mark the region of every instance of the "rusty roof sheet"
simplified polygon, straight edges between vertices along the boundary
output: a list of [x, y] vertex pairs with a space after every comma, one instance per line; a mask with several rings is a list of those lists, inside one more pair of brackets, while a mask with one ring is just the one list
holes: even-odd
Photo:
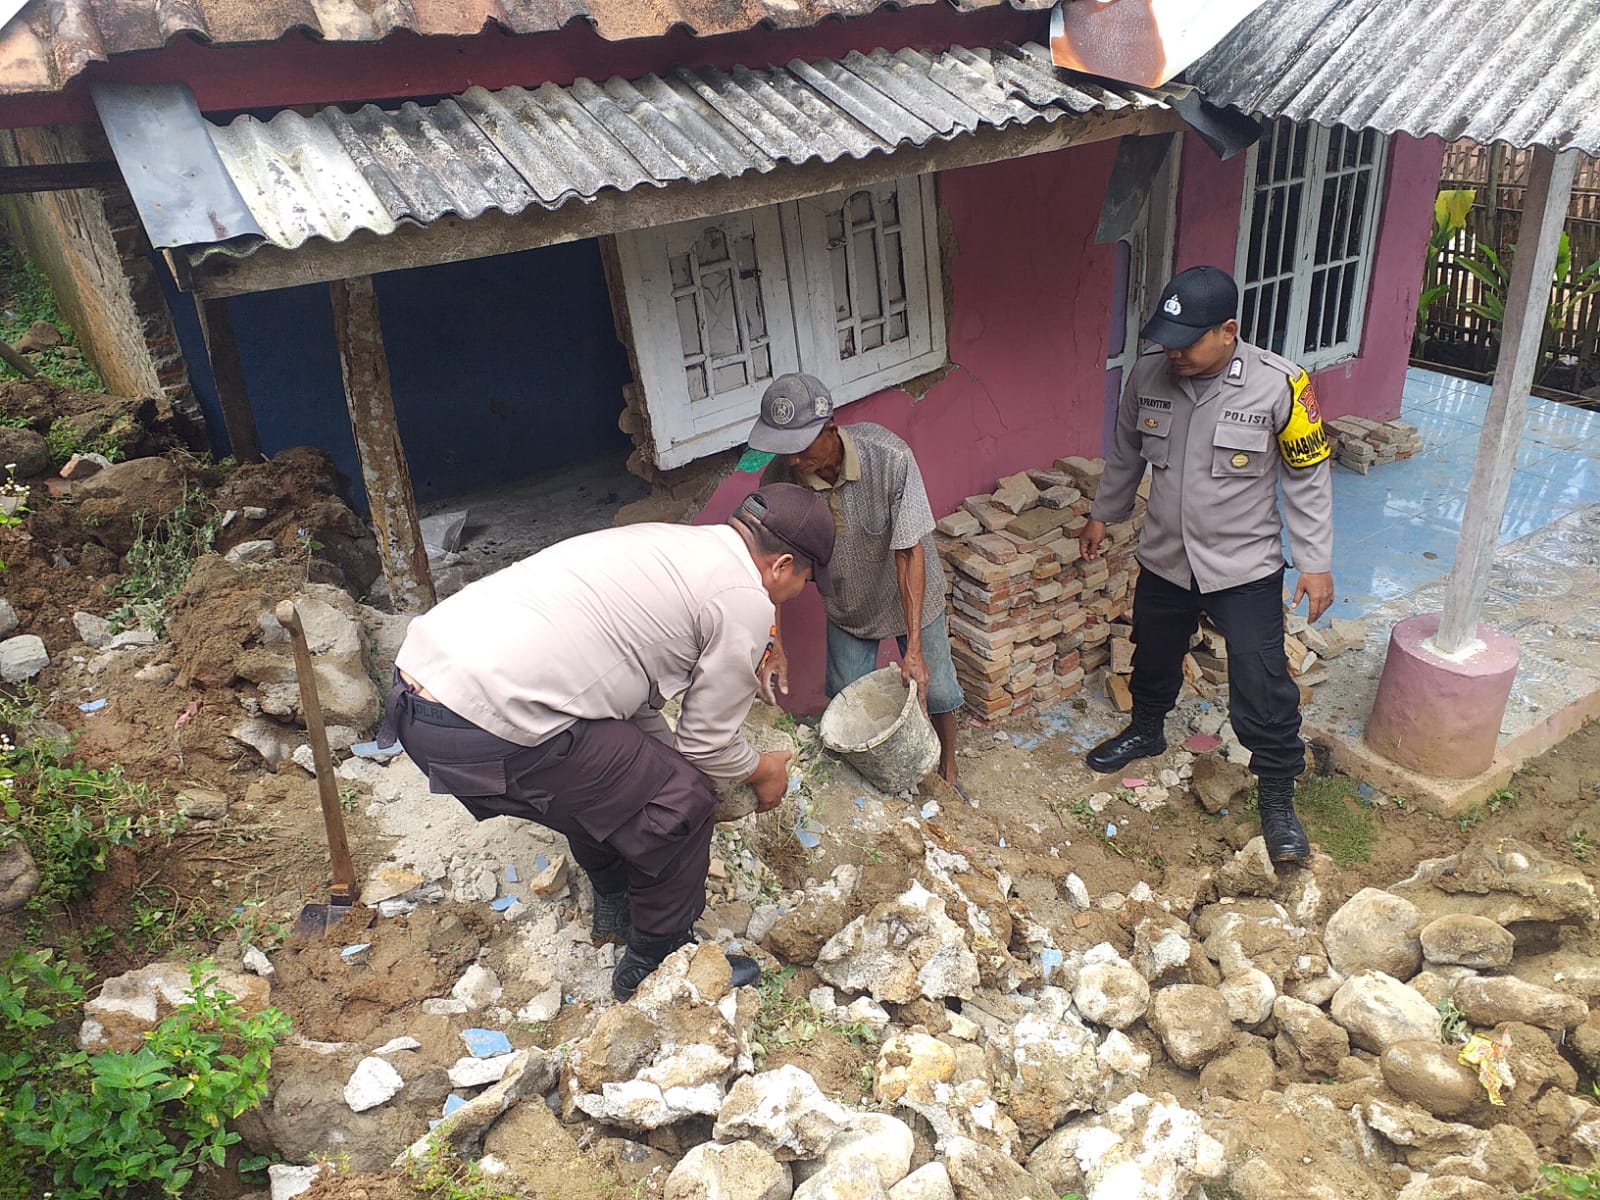
[[426, 36], [474, 36], [494, 26], [513, 35], [552, 32], [580, 19], [589, 22], [600, 36], [611, 41], [657, 37], [681, 28], [701, 37], [741, 31], [764, 25], [774, 28], [805, 28], [829, 18], [862, 16], [882, 8], [909, 8], [945, 3], [963, 12], [1008, 5], [1021, 10], [1047, 10], [1054, 0], [29, 0], [20, 15], [0, 29], [0, 95], [60, 91], [90, 63], [128, 52], [158, 49], [183, 34], [218, 46], [267, 43], [295, 31], [332, 42], [378, 42], [400, 31]]
[[1455, 139], [1600, 151], [1600, 0], [1279, 0], [1268, 0], [1185, 74], [1211, 101], [1268, 116]]
[[[679, 68], [664, 76], [489, 91], [478, 88], [427, 106], [409, 102], [392, 111], [369, 105], [352, 114], [331, 106], [307, 117], [285, 110], [266, 122], [248, 115], [207, 129], [229, 175], [271, 244], [291, 249], [314, 237], [340, 242], [360, 229], [388, 235], [403, 222], [426, 225], [449, 213], [472, 219], [493, 208], [514, 215], [533, 205], [552, 210], [603, 192], [768, 172], [781, 163], [828, 162], [950, 139], [979, 129], [1067, 119], [1092, 112], [1163, 108], [1165, 92], [1100, 82], [1056, 68], [1042, 45], [1003, 45], [973, 51], [957, 47], [932, 56], [905, 49], [753, 69]], [[248, 252], [262, 241], [227, 251]]]

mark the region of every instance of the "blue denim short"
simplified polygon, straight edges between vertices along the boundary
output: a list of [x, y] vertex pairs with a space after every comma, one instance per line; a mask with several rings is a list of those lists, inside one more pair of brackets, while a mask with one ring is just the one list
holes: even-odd
[[[927, 701], [928, 712], [934, 715], [955, 711], [964, 704], [964, 694], [957, 678], [951, 654], [946, 618], [942, 612], [936, 619], [924, 627], [921, 634], [922, 651], [929, 673]], [[827, 630], [826, 692], [830, 699], [847, 686], [876, 668], [880, 641], [857, 638], [828, 622]], [[902, 655], [905, 651], [906, 638], [902, 636], [896, 639]]]

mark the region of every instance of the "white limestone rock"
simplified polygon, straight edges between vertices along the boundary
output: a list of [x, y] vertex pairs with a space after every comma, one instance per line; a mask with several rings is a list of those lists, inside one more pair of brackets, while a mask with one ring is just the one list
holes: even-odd
[[947, 1170], [942, 1162], [932, 1161], [917, 1169], [889, 1190], [889, 1200], [955, 1200], [955, 1194]]
[[1463, 966], [1478, 969], [1502, 968], [1510, 964], [1514, 951], [1514, 936], [1501, 925], [1484, 917], [1462, 913], [1439, 916], [1420, 930], [1420, 942], [1424, 958], [1429, 964]]
[[977, 958], [967, 943], [964, 929], [946, 915], [945, 902], [915, 882], [900, 898], [877, 905], [871, 912], [852, 921], [824, 944], [815, 961], [818, 974], [827, 982], [848, 991], [869, 993], [876, 1000], [902, 1004], [920, 998], [970, 997], [980, 978]]
[[1355, 894], [1329, 918], [1323, 933], [1323, 940], [1330, 963], [1337, 972], [1348, 977], [1364, 971], [1378, 971], [1401, 980], [1408, 979], [1421, 968], [1423, 953], [1419, 935], [1423, 922], [1420, 911], [1408, 900], [1377, 888], [1367, 887]]
[[824, 1096], [810, 1074], [790, 1064], [777, 1069], [739, 1078], [718, 1111], [714, 1135], [719, 1140], [746, 1139], [769, 1151], [780, 1161], [815, 1158], [823, 1153], [829, 1142], [850, 1120], [848, 1111]]
[[1252, 1027], [1265, 1021], [1271, 1014], [1278, 993], [1269, 975], [1255, 968], [1247, 968], [1222, 980], [1218, 987], [1226, 1002], [1230, 1018], [1237, 1024]]
[[475, 963], [468, 967], [452, 989], [451, 996], [467, 1005], [469, 1009], [481, 1009], [494, 1003], [503, 993], [497, 974], [482, 965]]
[[344, 1102], [355, 1112], [362, 1112], [388, 1102], [404, 1088], [404, 1081], [395, 1067], [384, 1058], [369, 1056], [360, 1061], [343, 1089]]
[[1176, 985], [1156, 991], [1151, 1003], [1148, 1024], [1160, 1039], [1167, 1055], [1177, 1065], [1188, 1070], [1197, 1070], [1225, 1049], [1232, 1041], [1233, 1027], [1226, 998], [1217, 989], [1196, 985]]
[[[1012, 1032], [1012, 1056], [1014, 1065], [1009, 1112], [1023, 1136], [1036, 1139], [1050, 1132], [1072, 1113], [1090, 1108], [1102, 1093], [1105, 1082], [1094, 1035], [1071, 1010], [1067, 993], [1061, 988], [1041, 988], [1035, 1010], [1018, 1020]], [[1128, 973], [1142, 985], [1144, 979], [1128, 968]]]
[[893, 1033], [881, 1044], [874, 1073], [873, 1095], [881, 1103], [893, 1103], [909, 1095], [912, 1100], [926, 1103], [932, 1100], [934, 1085], [951, 1081], [955, 1077], [957, 1054], [948, 1044], [923, 1032], [913, 1030]]
[[1120, 1030], [1125, 1029], [1144, 1017], [1150, 1001], [1150, 988], [1144, 976], [1126, 961], [1116, 960], [1087, 961], [1080, 970], [1073, 992], [1073, 1001], [1080, 1014], [1090, 1022]]
[[1366, 971], [1347, 980], [1334, 995], [1330, 1008], [1332, 1018], [1347, 1031], [1355, 1045], [1378, 1055], [1395, 1042], [1418, 1039], [1438, 1040], [1441, 1020], [1438, 1009], [1416, 990], [1381, 972]]
[[12, 637], [0, 642], [0, 680], [10, 683], [19, 682], [32, 678], [51, 663], [42, 639], [35, 635], [27, 634]]
[[769, 1152], [750, 1141], [741, 1140], [726, 1144], [707, 1142], [692, 1147], [667, 1178], [663, 1194], [664, 1200], [789, 1200], [792, 1190], [790, 1166], [776, 1160]]

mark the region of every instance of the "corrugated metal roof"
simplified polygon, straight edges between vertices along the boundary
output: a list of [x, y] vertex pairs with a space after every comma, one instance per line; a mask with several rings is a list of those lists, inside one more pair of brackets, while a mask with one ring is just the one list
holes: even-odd
[[1004, 44], [991, 49], [954, 49], [932, 56], [907, 49], [753, 69], [679, 68], [668, 76], [487, 91], [479, 87], [427, 107], [409, 102], [392, 111], [369, 105], [350, 115], [332, 107], [307, 117], [285, 110], [266, 122], [247, 116], [208, 130], [226, 168], [271, 245], [293, 249], [314, 236], [340, 242], [360, 229], [388, 235], [403, 221], [426, 225], [449, 213], [472, 219], [493, 208], [514, 215], [533, 205], [553, 209], [603, 192], [771, 171], [780, 163], [828, 162], [953, 138], [979, 129], [1051, 121], [1087, 113], [1165, 107], [1161, 94], [1136, 87], [1106, 84], [1053, 67], [1044, 46]]
[[1600, 0], [1269, 0], [1185, 73], [1213, 102], [1268, 116], [1455, 139], [1600, 151]]
[[425, 36], [474, 36], [494, 27], [516, 34], [551, 33], [576, 20], [587, 20], [602, 37], [612, 41], [656, 37], [680, 28], [702, 37], [766, 26], [777, 28], [805, 28], [831, 17], [857, 17], [884, 8], [907, 8], [947, 3], [962, 12], [1008, 5], [1020, 10], [1046, 10], [1054, 0], [32, 0], [0, 33], [0, 95], [60, 91], [90, 63], [130, 52], [158, 49], [183, 34], [217, 46], [267, 43], [295, 31], [332, 42], [376, 42], [402, 31]]

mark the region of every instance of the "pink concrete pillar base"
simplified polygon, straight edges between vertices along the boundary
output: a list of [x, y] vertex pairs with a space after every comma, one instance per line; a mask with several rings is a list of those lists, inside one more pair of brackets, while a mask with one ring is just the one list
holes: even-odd
[[1395, 625], [1364, 738], [1368, 746], [1391, 761], [1424, 775], [1461, 780], [1488, 770], [1498, 745], [1499, 731], [1519, 660], [1519, 648], [1511, 638], [1483, 624], [1476, 628], [1481, 647], [1460, 659], [1443, 657], [1432, 649], [1430, 639], [1438, 632], [1441, 614], [1433, 613], [1410, 617]]

